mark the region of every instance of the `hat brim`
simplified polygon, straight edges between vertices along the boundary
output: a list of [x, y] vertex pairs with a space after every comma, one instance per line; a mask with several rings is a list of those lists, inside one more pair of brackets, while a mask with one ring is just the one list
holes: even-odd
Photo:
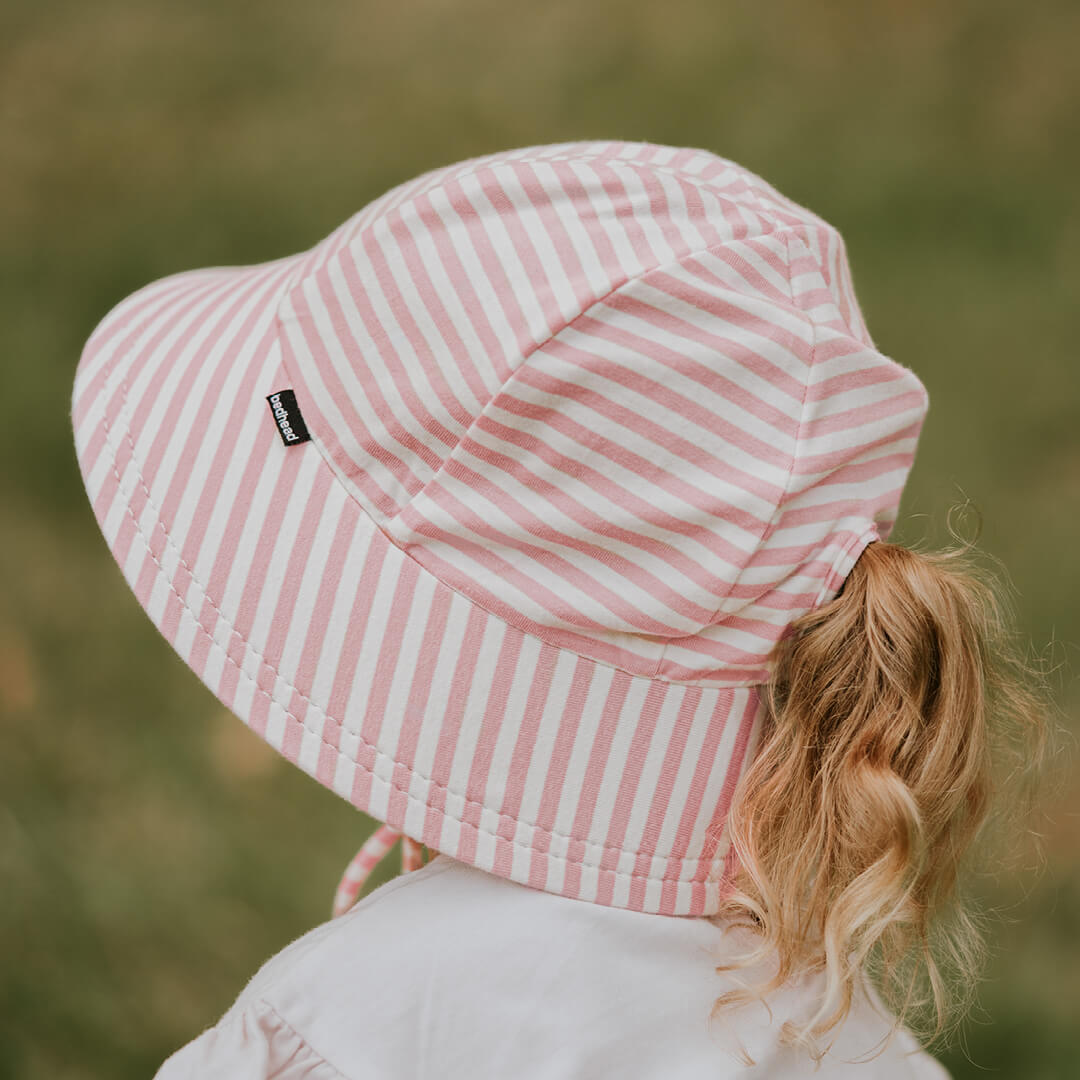
[[77, 455], [89, 497], [108, 545], [140, 603], [166, 639], [223, 704], [290, 760], [360, 809], [436, 850], [527, 885], [592, 902], [672, 915], [708, 915], [719, 906], [728, 846], [722, 822], [763, 711], [758, 688], [692, 685], [636, 676], [523, 633], [442, 582], [388, 539], [342, 484], [320, 447], [319, 431], [303, 445], [284, 446], [265, 398], [292, 385], [279, 342], [276, 309], [304, 262], [304, 254], [264, 264], [187, 271], [151, 284], [114, 307], [90, 337], [78, 368], [72, 405]]

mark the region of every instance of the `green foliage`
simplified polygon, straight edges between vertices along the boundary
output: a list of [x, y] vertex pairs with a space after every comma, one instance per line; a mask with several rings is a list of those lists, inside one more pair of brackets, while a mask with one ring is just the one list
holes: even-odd
[[[1038, 645], [1056, 641], [1060, 696], [1071, 717], [1076, 707], [1080, 402], [1076, 341], [1080, 207], [1076, 197], [1080, 149], [1080, 8], [1069, 0], [798, 4], [740, 4], [727, 0], [560, 0], [516, 6], [478, 0], [400, 4], [211, 0], [11, 0], [0, 14], [0, 345], [7, 408], [0, 577], [0, 1078], [149, 1077], [168, 1053], [218, 1018], [263, 960], [326, 916], [337, 876], [372, 824], [275, 755], [222, 709], [151, 627], [108, 555], [81, 489], [67, 414], [72, 377], [84, 338], [112, 303], [153, 278], [188, 267], [256, 262], [305, 249], [386, 187], [428, 168], [494, 149], [573, 138], [628, 138], [702, 146], [740, 161], [841, 227], [864, 311], [880, 348], [921, 375], [933, 401], [897, 538], [945, 542], [944, 514], [962, 491], [984, 518], [983, 545], [1011, 569], [1025, 629]], [[1053, 793], [1042, 872], [1016, 868], [983, 885], [987, 904], [1009, 908], [994, 930], [995, 955], [981, 999], [985, 1015], [965, 1028], [965, 1046], [941, 1052], [954, 1076], [1061, 1077], [1075, 1075], [1080, 994], [1080, 781]]]

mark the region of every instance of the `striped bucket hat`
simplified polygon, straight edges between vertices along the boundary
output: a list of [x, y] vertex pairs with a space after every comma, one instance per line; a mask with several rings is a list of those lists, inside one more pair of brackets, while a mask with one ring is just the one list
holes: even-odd
[[756, 747], [771, 649], [792, 619], [833, 598], [864, 546], [890, 532], [928, 403], [920, 380], [876, 349], [862, 320], [839, 232], [744, 168], [707, 150], [622, 141], [584, 141], [514, 149], [431, 170], [382, 194], [307, 252], [259, 265], [189, 270], [150, 284], [116, 305], [88, 339], [74, 382], [73, 419], [80, 470], [105, 538], [140, 603], [177, 652], [226, 706], [292, 762], [386, 826], [378, 835], [408, 839], [524, 885], [600, 904], [674, 916], [715, 912], [732, 864], [724, 822], [737, 780]]

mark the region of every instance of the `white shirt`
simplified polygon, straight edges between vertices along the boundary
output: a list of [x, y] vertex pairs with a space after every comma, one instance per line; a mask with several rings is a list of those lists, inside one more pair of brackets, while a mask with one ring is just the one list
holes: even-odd
[[721, 1080], [725, 1078], [862, 1077], [890, 1080], [947, 1080], [948, 1074], [902, 1030], [882, 1055], [862, 1065], [842, 1061], [871, 1053], [890, 1026], [866, 1001], [856, 1005], [817, 1074], [809, 1056], [777, 1045], [781, 1021], [804, 1014], [809, 983], [770, 998], [773, 1020], [760, 1003], [741, 1008], [730, 1021], [757, 1065], [741, 1065], [729, 1030], [706, 1024], [712, 1002], [734, 983], [714, 969], [723, 951], [723, 931], [709, 919], [660, 916], [598, 905], [525, 887], [439, 854], [424, 867], [388, 882], [360, 901], [348, 913], [309, 932], [264, 964], [220, 1022], [166, 1060], [155, 1080], [399, 1080], [569, 1080], [613, 1077], [626, 1080]]

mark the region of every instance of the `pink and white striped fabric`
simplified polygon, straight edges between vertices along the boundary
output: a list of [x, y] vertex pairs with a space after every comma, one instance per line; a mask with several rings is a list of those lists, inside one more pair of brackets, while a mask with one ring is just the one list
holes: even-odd
[[[79, 365], [72, 404], [77, 451], [89, 496], [110, 548], [151, 620], [222, 702], [289, 759], [379, 821], [434, 850], [527, 885], [596, 903], [676, 916], [715, 912], [730, 862], [724, 820], [737, 781], [756, 744], [770, 649], [792, 619], [832, 598], [865, 545], [890, 532], [928, 403], [920, 380], [874, 347], [857, 304], [840, 234], [741, 166], [704, 150], [611, 140], [525, 147], [441, 167], [389, 190], [307, 252], [263, 265], [185, 271], [150, 285], [120, 303], [93, 332]], [[266, 397], [291, 388], [311, 440], [284, 444]]]

